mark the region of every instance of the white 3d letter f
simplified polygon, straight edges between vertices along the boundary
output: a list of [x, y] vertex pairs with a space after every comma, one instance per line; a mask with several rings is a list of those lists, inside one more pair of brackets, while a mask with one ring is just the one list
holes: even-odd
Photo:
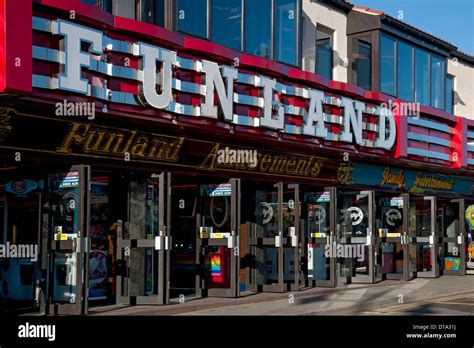
[[84, 94], [88, 94], [88, 81], [81, 78], [81, 71], [82, 67], [89, 67], [91, 58], [89, 52], [83, 52], [81, 49], [82, 42], [87, 42], [91, 44], [90, 51], [97, 54], [102, 54], [102, 32], [84, 27], [64, 21], [58, 20], [58, 33], [65, 37], [63, 42], [66, 55], [66, 59], [65, 63], [64, 72], [59, 75], [59, 88]]

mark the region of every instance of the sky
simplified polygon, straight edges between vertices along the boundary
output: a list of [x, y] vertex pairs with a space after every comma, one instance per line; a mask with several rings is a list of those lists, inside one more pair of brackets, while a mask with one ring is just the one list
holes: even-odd
[[[384, 12], [407, 23], [445, 40], [458, 47], [459, 50], [474, 56], [474, 0], [350, 0], [349, 2], [355, 5], [366, 7]], [[403, 18], [399, 18], [399, 14], [403, 16]]]

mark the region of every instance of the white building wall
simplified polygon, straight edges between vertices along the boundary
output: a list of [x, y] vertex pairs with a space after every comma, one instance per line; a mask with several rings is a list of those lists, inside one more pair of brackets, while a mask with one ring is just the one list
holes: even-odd
[[302, 0], [303, 30], [303, 48], [302, 67], [304, 71], [315, 72], [316, 40], [316, 29], [317, 25], [321, 25], [326, 28], [333, 30], [333, 79], [337, 81], [344, 82], [348, 82], [348, 69], [347, 64], [348, 60], [347, 51], [347, 38], [346, 34], [347, 18], [345, 12], [331, 7], [316, 0]]
[[471, 119], [474, 119], [474, 66], [469, 64], [458, 58], [452, 58], [448, 60], [447, 73], [454, 76], [454, 113], [456, 116], [460, 116]]

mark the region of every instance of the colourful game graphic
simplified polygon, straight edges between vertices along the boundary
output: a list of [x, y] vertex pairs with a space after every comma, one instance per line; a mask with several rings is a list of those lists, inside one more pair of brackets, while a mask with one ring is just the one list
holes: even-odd
[[468, 235], [468, 246], [467, 244], [468, 252], [468, 262], [474, 262], [474, 240], [473, 236], [474, 232], [474, 205], [470, 205], [472, 206], [467, 207], [465, 215], [466, 223], [467, 223]]
[[223, 282], [223, 278], [221, 272], [221, 264], [220, 255], [218, 254], [213, 254], [215, 255], [211, 255], [211, 276], [213, 281], [216, 282]]
[[460, 263], [461, 259], [460, 258], [452, 257], [445, 257], [444, 260], [444, 269], [449, 270], [458, 271], [460, 268]]

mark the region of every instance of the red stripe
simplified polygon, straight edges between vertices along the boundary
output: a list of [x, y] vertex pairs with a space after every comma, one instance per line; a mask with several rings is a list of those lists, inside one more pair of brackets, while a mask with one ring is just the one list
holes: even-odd
[[30, 0], [0, 0], [0, 92], [20, 94], [30, 93], [32, 90], [32, 4]]

